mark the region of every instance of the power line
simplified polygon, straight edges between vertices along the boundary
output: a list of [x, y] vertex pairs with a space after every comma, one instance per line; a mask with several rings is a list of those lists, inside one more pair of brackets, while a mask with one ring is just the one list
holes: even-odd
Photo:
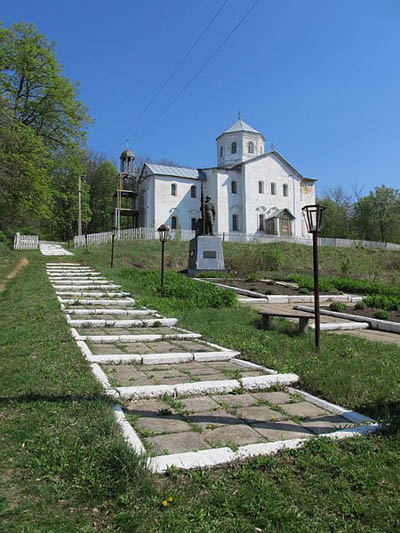
[[142, 134], [142, 135], [134, 140], [136, 145], [154, 126], [164, 115], [170, 108], [186, 90], [202, 71], [207, 65], [215, 56], [223, 46], [229, 39], [242, 23], [245, 19], [255, 7], [260, 0], [256, 0], [251, 6], [244, 14], [238, 22], [229, 33], [217, 47], [214, 51], [204, 62], [192, 77], [187, 83], [177, 94], [151, 124]]
[[120, 143], [121, 139], [125, 138], [127, 135], [136, 124], [151, 106], [163, 90], [178, 71], [184, 63], [192, 51], [212, 24], [222, 10], [225, 6], [229, 0], [224, 0], [220, 7], [205, 27], [189, 49], [173, 71], [170, 74], [165, 81], [144, 108], [134, 120], [125, 133], [118, 141], [114, 146], [111, 151]]

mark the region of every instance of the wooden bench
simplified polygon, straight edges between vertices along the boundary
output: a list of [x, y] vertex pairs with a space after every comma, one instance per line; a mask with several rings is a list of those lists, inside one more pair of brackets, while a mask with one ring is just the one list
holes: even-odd
[[258, 313], [262, 316], [263, 324], [263, 329], [270, 329], [270, 317], [295, 318], [299, 318], [299, 332], [305, 332], [308, 326], [308, 323], [311, 318], [313, 318], [313, 315], [307, 315], [306, 313], [296, 312], [295, 311], [291, 312], [273, 312], [263, 311]]

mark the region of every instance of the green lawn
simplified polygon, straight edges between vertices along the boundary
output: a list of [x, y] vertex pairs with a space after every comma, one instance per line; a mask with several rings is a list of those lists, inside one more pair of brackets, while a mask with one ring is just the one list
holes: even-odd
[[[400, 350], [395, 346], [371, 343], [351, 336], [322, 335], [322, 351], [319, 357], [314, 356], [312, 334], [301, 335], [285, 322], [277, 322], [277, 329], [267, 332], [260, 330], [256, 312], [241, 307], [199, 310], [185, 308], [185, 300], [162, 298], [139, 280], [127, 277], [124, 269], [133, 264], [157, 267], [160, 243], [134, 243], [118, 246], [114, 271], [109, 270], [109, 247], [99, 247], [87, 253], [81, 249], [74, 259], [88, 262], [122, 285], [143, 303], [154, 305], [170, 316], [178, 316], [181, 326], [203, 333], [209, 340], [241, 350], [246, 358], [280, 370], [298, 372], [303, 388], [327, 399], [379, 418], [391, 424], [387, 431], [369, 437], [337, 442], [323, 439], [311, 441], [302, 449], [210, 471], [171, 472], [166, 477], [151, 476], [125, 444], [114, 421], [109, 400], [105, 398], [70, 335], [67, 325], [45, 274], [45, 259], [36, 252], [26, 252], [29, 263], [0, 296], [1, 426], [0, 465], [0, 531], [32, 532], [97, 531], [145, 532], [154, 531], [200, 532], [305, 531], [398, 531], [400, 527], [400, 507], [397, 500], [400, 477], [399, 451]], [[186, 243], [175, 243], [174, 269], [184, 268]], [[169, 497], [173, 499], [165, 508], [161, 502]]]

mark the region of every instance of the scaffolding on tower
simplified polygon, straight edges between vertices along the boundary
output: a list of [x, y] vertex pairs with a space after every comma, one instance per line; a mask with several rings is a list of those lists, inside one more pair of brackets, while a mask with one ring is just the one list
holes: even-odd
[[118, 233], [122, 228], [121, 220], [123, 216], [127, 222], [125, 225], [126, 228], [137, 228], [140, 224], [140, 211], [137, 204], [138, 191], [137, 188], [137, 179], [134, 173], [134, 153], [127, 147], [122, 153], [120, 157], [120, 171], [118, 175], [116, 192], [114, 193], [113, 210], [114, 225]]

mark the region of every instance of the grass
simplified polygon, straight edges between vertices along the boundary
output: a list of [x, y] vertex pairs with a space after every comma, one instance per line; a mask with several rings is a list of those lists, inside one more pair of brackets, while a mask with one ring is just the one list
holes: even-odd
[[[389, 430], [369, 437], [338, 442], [322, 439], [309, 441], [304, 448], [210, 471], [178, 472], [172, 468], [165, 477], [148, 476], [141, 463], [125, 445], [114, 421], [109, 400], [104, 397], [75, 344], [44, 272], [45, 259], [36, 252], [28, 252], [29, 264], [0, 295], [1, 338], [0, 343], [1, 436], [0, 455], [0, 530], [33, 532], [74, 531], [166, 532], [333, 531], [398, 531], [400, 527], [398, 492], [400, 478], [399, 451], [400, 350], [396, 346], [372, 343], [350, 336], [322, 335], [321, 357], [314, 356], [312, 335], [299, 335], [291, 325], [279, 320], [276, 329], [266, 332], [260, 329], [257, 315], [248, 308], [225, 308], [187, 311], [182, 300], [178, 303], [152, 295], [139, 282], [122, 278], [118, 270], [128, 267], [134, 243], [117, 250], [114, 271], [108, 268], [108, 247], [100, 247], [87, 255], [83, 250], [74, 258], [89, 262], [143, 301], [150, 298], [169, 314], [178, 316], [181, 326], [202, 332], [212, 341], [241, 350], [248, 359], [280, 370], [300, 373], [302, 387], [320, 396], [390, 422]], [[159, 242], [140, 248], [144, 263], [157, 265]], [[170, 497], [172, 501], [166, 507], [161, 503]], [[179, 257], [173, 260], [178, 265], [183, 263]], [[178, 249], [185, 243], [175, 243]]]

